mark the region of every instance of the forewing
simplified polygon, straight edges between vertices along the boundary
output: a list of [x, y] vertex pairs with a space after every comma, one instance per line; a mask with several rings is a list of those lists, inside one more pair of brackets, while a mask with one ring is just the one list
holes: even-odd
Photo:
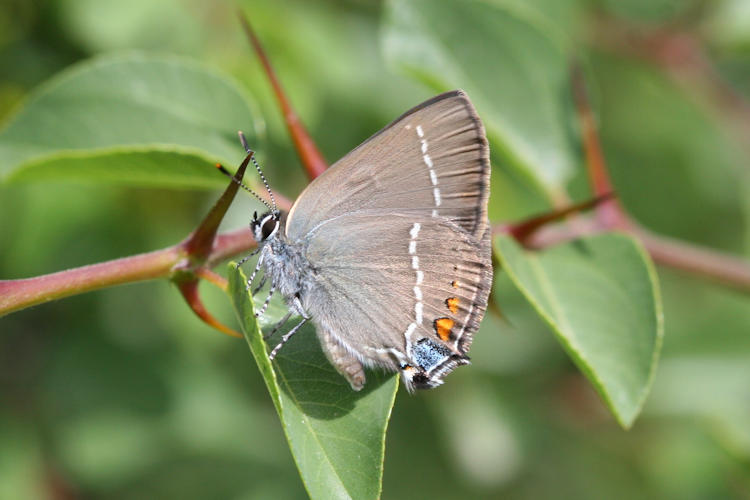
[[306, 255], [315, 272], [315, 293], [303, 298], [307, 310], [321, 331], [326, 331], [367, 365], [381, 365], [396, 371], [404, 362], [414, 362], [410, 357], [411, 348], [424, 337], [447, 347], [455, 354], [464, 356], [486, 308], [492, 277], [489, 232], [480, 239], [447, 220], [391, 212], [373, 211], [340, 217], [317, 228], [309, 242]]
[[299, 197], [290, 212], [286, 226], [287, 237], [292, 242], [301, 240], [321, 222], [356, 211], [377, 209], [408, 214], [415, 219], [428, 216], [447, 218], [476, 238], [481, 238], [485, 231], [490, 166], [488, 148], [483, 126], [467, 96], [461, 91], [453, 91], [438, 96], [410, 110], [340, 160], [309, 185]]

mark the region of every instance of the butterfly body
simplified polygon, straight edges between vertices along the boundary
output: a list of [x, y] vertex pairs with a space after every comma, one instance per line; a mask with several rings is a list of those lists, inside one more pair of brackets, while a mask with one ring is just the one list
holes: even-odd
[[314, 296], [315, 280], [312, 267], [305, 255], [305, 248], [300, 245], [289, 245], [283, 234], [276, 234], [263, 245], [260, 255], [264, 271], [286, 302], [288, 307], [300, 316], [307, 317], [306, 311], [310, 308], [309, 298]]
[[273, 211], [253, 220], [252, 227], [261, 250], [258, 265], [271, 281], [271, 290], [278, 290], [292, 311], [314, 324], [326, 356], [356, 391], [365, 384], [364, 367], [377, 367], [400, 372], [407, 389], [428, 388], [442, 384], [444, 376], [460, 365], [469, 363], [468, 350], [485, 310], [492, 279], [490, 232], [486, 209], [489, 184], [489, 154], [484, 130], [468, 98], [460, 90], [440, 95], [413, 109], [361, 145], [312, 182], [294, 204], [283, 226], [279, 214]]

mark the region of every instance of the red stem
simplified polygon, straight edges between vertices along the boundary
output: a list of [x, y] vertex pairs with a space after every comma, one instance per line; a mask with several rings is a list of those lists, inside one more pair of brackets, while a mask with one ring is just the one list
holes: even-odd
[[593, 133], [596, 129], [595, 119], [590, 108], [587, 90], [583, 73], [580, 65], [574, 65], [572, 72], [573, 90], [579, 116], [585, 148], [586, 163], [588, 167], [589, 178], [593, 190], [596, 195], [601, 195], [605, 193], [611, 193], [613, 189], [605, 164], [603, 152], [597, 134]]
[[185, 256], [176, 245], [168, 248], [147, 253], [26, 279], [0, 281], [0, 315], [49, 301], [110, 286], [168, 276], [173, 266]]
[[[622, 231], [639, 239], [653, 260], [660, 265], [699, 276], [744, 293], [750, 293], [750, 262], [744, 259], [655, 234], [635, 223]], [[590, 217], [578, 217], [576, 225], [562, 224], [542, 227], [522, 242], [527, 248], [542, 249], [576, 239], [586, 235], [612, 231], [612, 228], [605, 226], [597, 219]]]
[[519, 242], [524, 244], [532, 234], [544, 226], [552, 222], [561, 220], [573, 214], [579, 213], [600, 206], [614, 196], [613, 193], [606, 193], [602, 195], [587, 201], [567, 206], [538, 216], [532, 217], [521, 222], [508, 225], [501, 225], [494, 228], [497, 231], [506, 232], [513, 236]]
[[641, 227], [636, 227], [633, 234], [639, 238], [655, 262], [676, 269], [705, 277], [724, 285], [746, 292], [750, 292], [750, 264], [747, 260], [713, 251], [670, 238], [655, 234]]
[[[583, 71], [579, 65], [574, 65], [572, 71], [572, 80], [573, 92], [579, 118], [586, 160], [586, 165], [591, 187], [596, 196], [601, 196], [605, 194], [615, 192], [613, 187], [606, 164], [599, 137], [595, 118], [590, 106]], [[629, 225], [629, 221], [619, 201], [614, 198], [599, 206], [597, 210], [597, 216], [603, 224], [609, 227], [625, 229]]]
[[257, 246], [252, 232], [249, 227], [221, 234], [216, 237], [213, 250], [206, 263], [207, 267], [212, 267], [232, 257], [251, 250]]
[[[188, 268], [186, 256], [181, 243], [164, 249], [31, 278], [12, 280], [0, 280], [0, 316], [22, 309], [50, 301], [110, 286], [172, 276], [176, 268]], [[213, 266], [232, 257], [252, 250], [256, 244], [249, 229], [246, 228], [218, 235], [215, 240], [211, 252], [207, 257], [205, 266]], [[206, 279], [204, 273], [206, 267], [198, 267], [194, 271], [197, 276]], [[214, 279], [216, 285], [221, 287], [221, 282]]]
[[224, 325], [208, 312], [200, 299], [198, 291], [199, 281], [195, 280], [193, 281], [183, 282], [178, 284], [178, 288], [188, 304], [195, 314], [203, 321], [217, 330], [229, 336], [243, 338], [242, 334]]
[[221, 290], [226, 292], [228, 288], [228, 281], [224, 277], [213, 271], [207, 268], [202, 268], [195, 269], [195, 275], [200, 278], [212, 284]]
[[[519, 240], [527, 246], [541, 248], [590, 233], [612, 230], [620, 230], [639, 238], [653, 259], [659, 264], [699, 275], [745, 292], [750, 292], [750, 263], [746, 260], [654, 234], [643, 228], [631, 219], [617, 200], [610, 200], [597, 207], [596, 221], [588, 220], [580, 221], [574, 226], [543, 228], [545, 230], [530, 234], [541, 227], [540, 221], [551, 220], [549, 215], [537, 218], [513, 227], [516, 232], [521, 228], [523, 238]], [[582, 72], [576, 66], [572, 74], [574, 94], [580, 119], [591, 185], [596, 194], [612, 188], [596, 125], [587, 96]]]
[[[189, 272], [222, 286], [221, 280], [205, 268], [249, 250], [256, 245], [248, 228], [215, 236], [214, 217], [210, 216], [211, 221], [203, 232], [197, 231], [185, 242], [162, 250], [27, 279], [0, 281], [0, 315], [45, 302], [108, 286], [171, 276], [178, 270], [189, 273], [184, 280], [177, 280], [183, 294], [199, 317], [223, 331], [228, 330], [211, 316], [197, 299], [197, 280], [190, 278]], [[519, 224], [500, 226], [496, 230], [512, 234], [528, 247], [543, 247], [594, 232], [619, 229], [639, 237], [656, 262], [706, 277], [750, 293], [750, 263], [741, 259], [655, 235], [641, 228], [628, 217], [617, 200], [602, 200], [600, 196], [588, 204], [599, 204], [597, 222], [579, 217], [583, 222], [575, 225], [542, 226], [561, 217], [583, 209], [587, 204], [573, 206], [534, 218]], [[594, 118], [589, 105], [581, 71], [573, 74], [575, 95], [581, 121], [588, 168], [594, 192], [605, 196], [612, 190]], [[241, 17], [245, 29], [268, 74], [283, 110], [288, 128], [309, 175], [314, 178], [325, 170], [326, 164], [292, 110], [260, 44], [245, 19]], [[283, 199], [278, 206], [288, 208], [289, 202]]]
[[[0, 281], [0, 316], [18, 310], [42, 303], [110, 286], [170, 276], [174, 267], [183, 260], [184, 256], [177, 245], [162, 250], [27, 279]], [[641, 239], [646, 249], [659, 264], [711, 279], [750, 294], [750, 263], [742, 259], [655, 235], [643, 229], [635, 227], [628, 231]], [[612, 230], [588, 218], [579, 217], [583, 223], [577, 225], [573, 228], [567, 224], [543, 227], [526, 239], [525, 244], [531, 248], [543, 248], [589, 234]], [[211, 265], [251, 250], [255, 244], [248, 228], [218, 235], [207, 261]], [[498, 232], [508, 233], [510, 226], [503, 226]]]
[[328, 165], [296, 113], [292, 107], [281, 85], [259, 40], [252, 29], [245, 15], [240, 12], [239, 17], [244, 30], [268, 77], [282, 111], [285, 123], [308, 176], [312, 180], [321, 174], [327, 169]]

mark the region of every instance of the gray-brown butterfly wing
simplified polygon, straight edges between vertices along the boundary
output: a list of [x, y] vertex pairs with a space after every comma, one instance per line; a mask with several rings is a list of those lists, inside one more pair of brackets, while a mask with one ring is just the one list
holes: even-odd
[[286, 234], [290, 243], [303, 238], [319, 223], [344, 214], [366, 209], [383, 210], [413, 215], [447, 218], [476, 237], [481, 237], [487, 225], [487, 205], [490, 173], [489, 152], [483, 126], [466, 94], [458, 90], [439, 95], [410, 110], [341, 159], [307, 187], [294, 204], [287, 219]]
[[364, 381], [364, 375], [356, 367], [355, 360], [370, 366], [378, 365], [394, 371], [401, 371], [407, 387], [432, 387], [442, 383], [442, 378], [456, 366], [468, 362], [466, 354], [485, 311], [492, 280], [491, 253], [488, 229], [482, 238], [477, 238], [448, 219], [368, 209], [336, 218], [320, 225], [309, 235], [306, 256], [315, 270], [314, 291], [302, 297], [303, 304], [318, 328], [318, 334], [331, 360], [357, 389]]
[[299, 298], [317, 326], [318, 335], [329, 358], [356, 390], [364, 383], [363, 363], [400, 371], [408, 388], [440, 385], [443, 377], [458, 365], [468, 363], [466, 353], [485, 310], [492, 278], [487, 207], [490, 174], [489, 153], [483, 126], [467, 96], [460, 90], [440, 95], [412, 109], [366, 141], [317, 178], [299, 197], [286, 220], [286, 238], [289, 244], [303, 250], [313, 271], [306, 290]]

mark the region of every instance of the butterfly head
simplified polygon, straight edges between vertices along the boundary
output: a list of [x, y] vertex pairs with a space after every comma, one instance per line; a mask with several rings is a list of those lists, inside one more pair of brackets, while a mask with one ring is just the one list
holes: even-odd
[[280, 226], [280, 211], [276, 210], [271, 210], [264, 213], [259, 217], [256, 211], [254, 212], [250, 227], [257, 243], [262, 243], [274, 237]]

